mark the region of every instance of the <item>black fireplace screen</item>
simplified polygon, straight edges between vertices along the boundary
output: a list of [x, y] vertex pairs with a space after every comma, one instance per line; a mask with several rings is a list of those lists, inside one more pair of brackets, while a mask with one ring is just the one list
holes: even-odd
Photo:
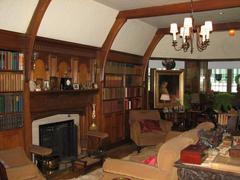
[[60, 160], [72, 159], [76, 159], [77, 157], [77, 128], [73, 120], [69, 120], [61, 122], [60, 122], [42, 125], [39, 126], [40, 147], [41, 146], [48, 147], [53, 149], [53, 155], [59, 156]]

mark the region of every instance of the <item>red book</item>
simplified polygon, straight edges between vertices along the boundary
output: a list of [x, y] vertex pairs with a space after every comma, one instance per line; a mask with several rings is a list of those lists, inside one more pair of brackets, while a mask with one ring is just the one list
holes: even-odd
[[186, 148], [181, 151], [180, 155], [180, 159], [182, 163], [200, 164], [204, 161], [207, 156], [205, 152], [205, 151], [207, 148], [207, 147], [202, 145], [196, 144], [198, 145], [190, 145], [186, 147]]

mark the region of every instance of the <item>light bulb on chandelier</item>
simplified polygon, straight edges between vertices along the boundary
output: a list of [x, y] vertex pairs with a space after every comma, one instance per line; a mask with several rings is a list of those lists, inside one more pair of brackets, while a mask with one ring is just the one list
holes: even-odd
[[210, 33], [213, 29], [212, 25], [212, 21], [205, 21], [205, 24], [200, 27], [194, 24], [193, 9], [193, 4], [192, 0], [191, 1], [191, 16], [189, 17], [184, 18], [184, 22], [183, 27], [180, 28], [180, 38], [182, 38], [182, 45], [179, 47], [177, 47], [177, 38], [178, 28], [177, 23], [172, 23], [170, 26], [170, 33], [174, 34], [173, 35], [173, 38], [172, 45], [177, 51], [184, 50], [182, 51], [187, 52], [190, 47], [190, 52], [193, 53], [193, 45], [194, 33], [196, 33], [196, 44], [198, 51], [202, 52], [202, 51], [206, 49], [209, 44], [210, 40]]

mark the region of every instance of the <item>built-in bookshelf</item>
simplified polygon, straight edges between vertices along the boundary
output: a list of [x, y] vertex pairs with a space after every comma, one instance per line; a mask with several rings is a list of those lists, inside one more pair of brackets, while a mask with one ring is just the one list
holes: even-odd
[[24, 76], [24, 72], [23, 74], [24, 66], [24, 56], [22, 53], [13, 51], [0, 50], [0, 130], [14, 129], [17, 128], [23, 127], [23, 96]]
[[[104, 85], [103, 92], [104, 108], [111, 109], [112, 109], [112, 112], [116, 112], [116, 111], [111, 104], [121, 104], [123, 105], [122, 110], [138, 109], [142, 107], [142, 87], [141, 66], [137, 65], [123, 63], [115, 62], [111, 62], [111, 61], [107, 63], [105, 73]], [[116, 107], [119, 112], [119, 106], [113, 106]], [[104, 102], [107, 100], [111, 100], [111, 102]], [[107, 113], [111, 112], [108, 109]], [[125, 99], [120, 101], [119, 99]], [[113, 102], [116, 101], [116, 103]]]
[[108, 61], [105, 68], [104, 84], [102, 97], [103, 101], [103, 115], [109, 127], [106, 128], [112, 136], [111, 141], [113, 143], [117, 142], [117, 141], [125, 139], [126, 135], [126, 121], [129, 121], [124, 117], [128, 115], [128, 110], [135, 109], [140, 109], [142, 106], [142, 75], [141, 77], [142, 65], [136, 65], [132, 64]]

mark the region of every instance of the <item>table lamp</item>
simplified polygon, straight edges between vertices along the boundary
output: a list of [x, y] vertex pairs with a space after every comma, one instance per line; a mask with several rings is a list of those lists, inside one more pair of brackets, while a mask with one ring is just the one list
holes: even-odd
[[169, 94], [161, 94], [160, 100], [164, 102], [165, 104], [166, 101], [170, 101], [170, 97]]

